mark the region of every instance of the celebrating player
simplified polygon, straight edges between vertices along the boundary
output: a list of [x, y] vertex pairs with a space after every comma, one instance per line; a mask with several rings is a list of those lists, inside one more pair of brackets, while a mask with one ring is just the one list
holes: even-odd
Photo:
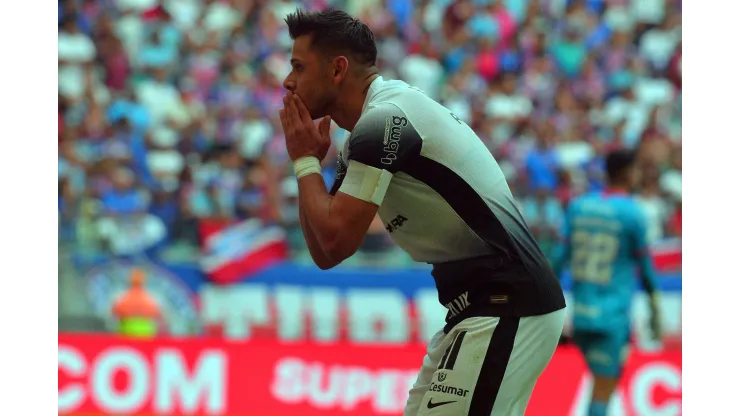
[[645, 289], [650, 296], [652, 309], [651, 327], [656, 338], [660, 337], [654, 272], [646, 240], [646, 228], [643, 216], [637, 203], [628, 193], [634, 176], [634, 154], [627, 150], [620, 150], [608, 154], [606, 161], [609, 189], [602, 193], [584, 195], [570, 203], [566, 218], [566, 242], [561, 265], [569, 264], [574, 282], [574, 340], [583, 353], [594, 378], [592, 397], [588, 416], [605, 416], [609, 400], [618, 382], [628, 350], [630, 330], [630, 308], [635, 286], [634, 272], [637, 265]]
[[[402, 81], [384, 80], [378, 73], [374, 35], [364, 23], [338, 10], [308, 12], [299, 10], [286, 18], [293, 45], [290, 73], [283, 83], [287, 91], [280, 114], [288, 151], [299, 183], [300, 219], [307, 245], [316, 264], [323, 269], [332, 268], [357, 251], [376, 213], [386, 224], [392, 238], [417, 261], [431, 263], [440, 301], [448, 310], [445, 326], [431, 340], [417, 380], [410, 392], [404, 415], [523, 415], [536, 381], [553, 355], [565, 321], [565, 303], [559, 282], [522, 218], [498, 164], [473, 130], [447, 109]], [[330, 147], [329, 130], [331, 120], [351, 133], [340, 152], [335, 184], [328, 193], [320, 172], [320, 163]]]

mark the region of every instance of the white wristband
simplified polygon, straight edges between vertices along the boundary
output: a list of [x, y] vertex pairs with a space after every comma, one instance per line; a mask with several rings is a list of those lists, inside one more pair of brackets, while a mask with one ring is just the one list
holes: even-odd
[[297, 178], [300, 179], [300, 178], [313, 173], [321, 174], [321, 167], [320, 162], [317, 157], [311, 156], [305, 156], [298, 159], [294, 162], [294, 171]]

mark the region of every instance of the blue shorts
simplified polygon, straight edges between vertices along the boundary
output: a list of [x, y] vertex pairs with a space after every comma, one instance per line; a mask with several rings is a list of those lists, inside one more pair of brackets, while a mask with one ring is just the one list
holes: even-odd
[[592, 331], [574, 330], [573, 340], [583, 354], [589, 368], [592, 373], [599, 376], [613, 378], [618, 378], [620, 377], [629, 352], [629, 344], [630, 332], [628, 328], [624, 330], [610, 331]]

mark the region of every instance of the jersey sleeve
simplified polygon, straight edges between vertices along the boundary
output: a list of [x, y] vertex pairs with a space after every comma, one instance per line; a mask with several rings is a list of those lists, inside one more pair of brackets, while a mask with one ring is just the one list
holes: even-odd
[[403, 111], [398, 107], [392, 104], [385, 103], [371, 109], [366, 114], [362, 116], [349, 138], [348, 157], [349, 161], [357, 161], [365, 165], [384, 170], [393, 174], [399, 171], [420, 154], [422, 139]]
[[391, 104], [382, 104], [369, 110], [362, 116], [349, 137], [346, 159], [348, 160], [346, 172], [343, 178], [339, 191], [379, 206], [382, 202], [390, 182], [392, 175], [400, 171], [420, 155], [422, 139], [401, 109]]

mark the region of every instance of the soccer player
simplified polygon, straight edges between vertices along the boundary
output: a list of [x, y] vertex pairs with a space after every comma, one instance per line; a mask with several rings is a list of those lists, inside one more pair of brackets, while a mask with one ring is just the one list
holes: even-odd
[[608, 188], [605, 192], [583, 195], [570, 203], [566, 216], [564, 253], [560, 265], [569, 264], [574, 284], [573, 289], [574, 341], [582, 352], [594, 377], [593, 391], [588, 416], [605, 416], [610, 398], [617, 385], [628, 352], [630, 332], [630, 309], [636, 280], [634, 273], [638, 269], [644, 288], [650, 296], [652, 309], [651, 328], [655, 338], [660, 338], [658, 307], [654, 273], [646, 239], [647, 232], [644, 218], [637, 203], [629, 194], [635, 173], [633, 152], [626, 150], [618, 150], [607, 155], [606, 162]]
[[[440, 301], [448, 310], [445, 326], [431, 340], [417, 380], [410, 391], [404, 415], [523, 415], [536, 381], [554, 354], [565, 320], [565, 300], [557, 277], [537, 245], [518, 210], [501, 169], [474, 131], [447, 109], [402, 81], [384, 80], [378, 73], [374, 35], [364, 23], [338, 10], [308, 12], [299, 10], [285, 18], [293, 44], [290, 73], [283, 83], [287, 90], [280, 116], [287, 146], [299, 184], [300, 220], [309, 250], [316, 264], [324, 270], [333, 267], [356, 252], [377, 213], [395, 241], [417, 261], [431, 263]], [[320, 163], [330, 147], [329, 124], [332, 119], [350, 134], [339, 154], [336, 182], [328, 193], [320, 173]]]

